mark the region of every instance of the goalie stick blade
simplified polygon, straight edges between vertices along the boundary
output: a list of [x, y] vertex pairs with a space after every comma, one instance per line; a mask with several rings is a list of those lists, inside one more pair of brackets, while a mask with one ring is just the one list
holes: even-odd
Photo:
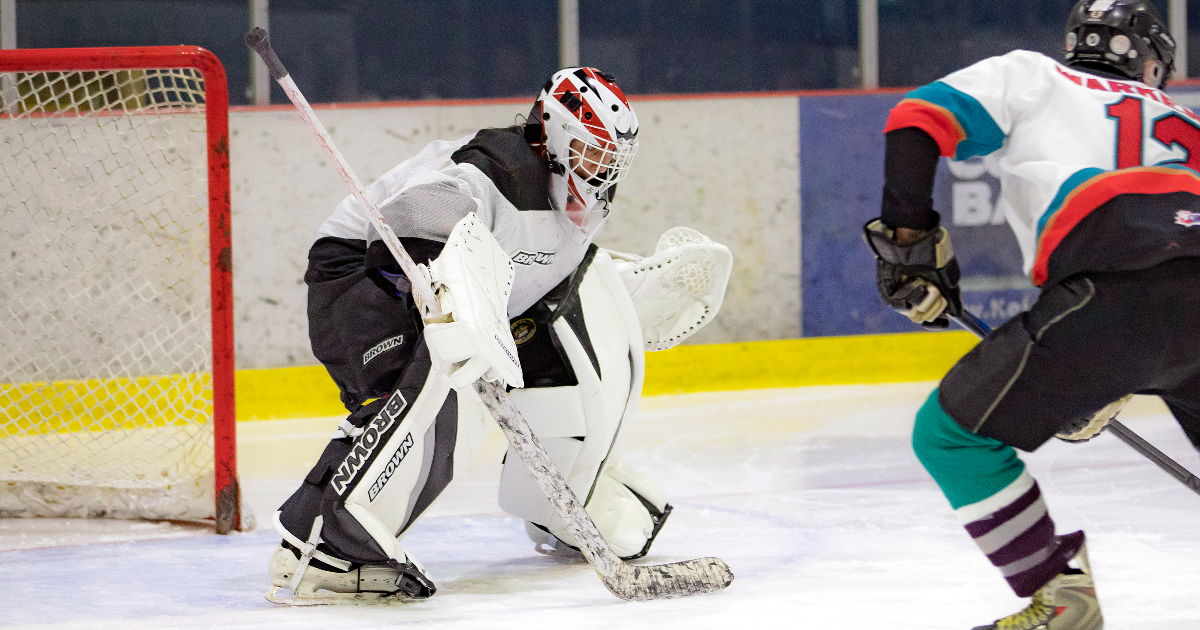
[[721, 590], [729, 586], [734, 578], [733, 573], [725, 562], [715, 556], [659, 565], [636, 565], [618, 564], [611, 576], [600, 575], [609, 592], [624, 600], [641, 601], [683, 597]]

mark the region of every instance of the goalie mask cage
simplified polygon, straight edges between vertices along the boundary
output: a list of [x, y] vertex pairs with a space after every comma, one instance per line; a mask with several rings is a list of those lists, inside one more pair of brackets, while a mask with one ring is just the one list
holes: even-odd
[[0, 50], [0, 236], [0, 517], [97, 517], [181, 520], [213, 519], [220, 534], [240, 528], [240, 495], [236, 478], [227, 87], [223, 67], [212, 53], [197, 46]]

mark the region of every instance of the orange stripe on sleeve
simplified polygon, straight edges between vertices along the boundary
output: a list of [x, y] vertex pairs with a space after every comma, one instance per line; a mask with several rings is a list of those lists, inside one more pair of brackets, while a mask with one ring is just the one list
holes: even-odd
[[1048, 221], [1038, 240], [1036, 259], [1031, 272], [1031, 280], [1035, 286], [1041, 286], [1049, 276], [1048, 267], [1051, 254], [1067, 235], [1075, 227], [1094, 210], [1122, 194], [1160, 194], [1184, 192], [1200, 195], [1200, 177], [1188, 170], [1166, 167], [1141, 167], [1110, 172], [1096, 176], [1067, 195], [1061, 207]]
[[902, 101], [892, 109], [884, 129], [884, 133], [897, 129], [908, 127], [917, 127], [929, 134], [938, 144], [941, 156], [955, 157], [958, 143], [966, 139], [965, 131], [954, 115], [945, 108], [923, 100], [909, 98]]

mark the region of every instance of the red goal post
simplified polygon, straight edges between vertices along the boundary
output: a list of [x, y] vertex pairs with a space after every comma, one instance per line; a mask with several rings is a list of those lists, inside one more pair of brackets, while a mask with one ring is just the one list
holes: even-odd
[[[234, 349], [227, 82], [223, 66], [212, 52], [193, 46], [0, 50], [0, 130], [9, 149], [1, 156], [0, 231], [14, 246], [0, 261], [0, 271], [13, 276], [6, 288], [26, 297], [0, 308], [0, 326], [16, 327], [0, 348], [0, 516], [107, 516], [120, 518], [213, 519], [219, 534], [242, 528], [237, 476], [234, 399]], [[174, 493], [210, 493], [210, 508], [197, 508], [194, 495], [173, 506]], [[139, 460], [128, 472], [107, 470], [106, 452], [116, 459]], [[38, 466], [77, 456], [81, 458], [58, 473]], [[36, 235], [62, 216], [65, 225], [50, 237]], [[43, 342], [30, 341], [43, 327], [49, 333]], [[33, 508], [21, 504], [32, 493], [50, 494], [31, 499]], [[63, 305], [79, 296], [101, 299]], [[137, 303], [112, 303], [132, 294]], [[183, 464], [169, 458], [193, 458]]]

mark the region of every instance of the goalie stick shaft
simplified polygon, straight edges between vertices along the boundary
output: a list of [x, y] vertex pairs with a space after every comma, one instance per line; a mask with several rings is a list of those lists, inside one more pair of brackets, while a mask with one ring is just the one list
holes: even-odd
[[[1115, 418], [1108, 423], [1108, 430], [1120, 440], [1138, 452], [1194, 492], [1200, 495], [1200, 478], [1193, 474], [1184, 467], [1148, 442]], [[959, 317], [948, 316], [965, 329], [975, 334], [982, 339], [991, 334], [991, 328], [975, 315], [964, 309]]]
[[364, 187], [301, 92], [271, 47], [266, 31], [260, 27], [254, 27], [245, 37], [245, 44], [260, 55], [274, 78], [300, 113], [303, 120], [314, 134], [326, 154], [333, 162], [336, 170], [355, 198], [362, 206], [390, 252], [400, 265], [412, 286], [412, 294], [419, 310], [424, 315], [437, 315], [437, 302], [430, 284], [401, 244], [376, 204], [365, 196]]
[[[553, 506], [610, 592], [625, 600], [646, 600], [685, 596], [723, 589], [731, 583], [733, 576], [727, 565], [718, 558], [706, 558], [661, 565], [633, 566], [624, 563], [604, 540], [592, 520], [501, 385], [480, 378], [473, 383], [475, 390]], [[259, 54], [316, 136], [351, 192], [367, 211], [368, 217], [412, 283], [414, 297], [423, 313], [435, 313], [437, 303], [428, 277], [419, 270], [383, 217], [377, 206], [365, 196], [362, 185], [271, 48], [266, 30], [256, 27], [246, 34], [245, 44]]]

